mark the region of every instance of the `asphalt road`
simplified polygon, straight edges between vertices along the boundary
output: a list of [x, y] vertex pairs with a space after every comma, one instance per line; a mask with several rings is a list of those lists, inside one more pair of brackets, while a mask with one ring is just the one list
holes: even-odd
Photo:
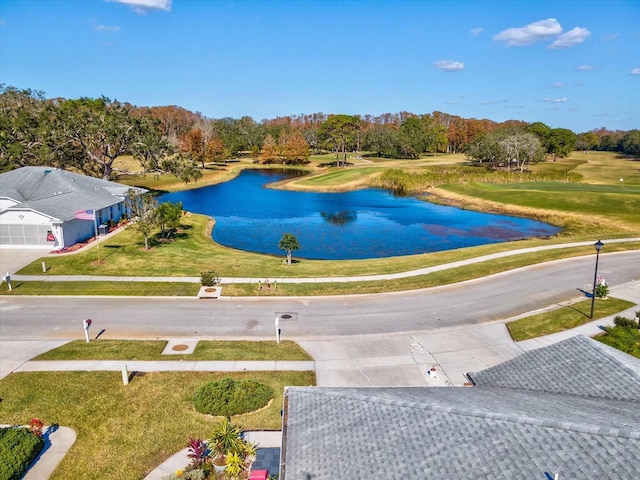
[[[12, 297], [0, 297], [0, 339], [83, 338], [82, 321], [87, 318], [93, 319], [92, 337], [104, 329], [103, 338], [165, 338], [179, 336], [210, 338], [274, 337], [274, 319], [276, 312], [290, 314], [293, 319], [280, 322], [283, 338], [308, 338], [405, 332], [484, 323], [507, 318], [580, 297], [591, 291], [595, 264], [595, 255], [541, 264], [455, 285], [398, 293], [334, 297], [228, 298], [199, 300], [186, 298]], [[612, 287], [640, 279], [640, 252], [600, 254], [599, 272]]]

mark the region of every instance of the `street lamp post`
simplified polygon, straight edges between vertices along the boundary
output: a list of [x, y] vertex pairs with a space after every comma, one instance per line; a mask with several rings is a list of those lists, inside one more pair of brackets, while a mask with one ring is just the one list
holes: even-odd
[[604, 244], [600, 240], [593, 245], [596, 251], [596, 260], [594, 276], [592, 296], [591, 309], [590, 319], [593, 320], [594, 314], [594, 308], [596, 293], [596, 286], [598, 269], [598, 265], [599, 253], [602, 248]]

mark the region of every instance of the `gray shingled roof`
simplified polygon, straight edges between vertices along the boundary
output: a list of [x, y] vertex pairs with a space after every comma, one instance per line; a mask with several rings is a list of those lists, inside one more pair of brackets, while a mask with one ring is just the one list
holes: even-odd
[[131, 187], [121, 184], [49, 167], [29, 166], [0, 174], [0, 197], [7, 197], [20, 203], [12, 208], [23, 208], [32, 209], [61, 221], [73, 219], [76, 210], [83, 209], [102, 209], [121, 202], [123, 197]]
[[[600, 398], [627, 400], [640, 399], [640, 362], [633, 357], [582, 335], [578, 335], [558, 343], [552, 348], [541, 348], [480, 372], [468, 374], [476, 385], [489, 386], [556, 393], [562, 393]], [[616, 372], [615, 378], [610, 375], [611, 370]]]
[[[560, 472], [560, 480], [593, 478], [618, 480], [635, 479], [640, 469], [640, 397], [635, 387], [623, 400], [616, 388], [598, 388], [596, 397], [588, 388], [586, 396], [573, 391], [559, 393], [558, 385], [552, 380], [540, 384], [540, 390], [521, 389], [515, 386], [518, 371], [526, 379], [541, 372], [529, 370], [538, 368], [538, 358], [546, 357], [547, 377], [561, 380], [571, 374], [563, 357], [569, 351], [573, 359], [590, 359], [585, 368], [611, 367], [609, 371], [601, 372], [613, 384], [622, 377], [625, 383], [640, 361], [631, 357], [609, 364], [610, 359], [620, 356], [609, 348], [585, 337], [524, 354], [499, 366], [474, 375], [476, 387], [374, 388], [332, 388], [292, 387], [288, 389], [283, 454], [285, 479], [421, 479], [432, 478], [461, 479], [545, 479], [545, 472]], [[509, 387], [497, 387], [502, 372], [509, 380]], [[550, 391], [542, 390], [546, 384], [552, 387]]]

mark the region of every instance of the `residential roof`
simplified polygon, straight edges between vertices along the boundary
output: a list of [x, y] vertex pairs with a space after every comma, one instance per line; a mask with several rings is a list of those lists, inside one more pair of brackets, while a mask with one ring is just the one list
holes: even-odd
[[[311, 478], [315, 480], [367, 478], [406, 479], [443, 478], [452, 479], [543, 479], [557, 471], [562, 479], [635, 479], [640, 468], [640, 395], [638, 391], [640, 361], [585, 337], [575, 338], [534, 351], [472, 376], [476, 387], [372, 388], [334, 388], [290, 387], [287, 393], [283, 447], [284, 478], [288, 480]], [[599, 382], [587, 382], [582, 392], [576, 384], [590, 375], [607, 378]], [[545, 377], [529, 388], [536, 376]], [[629, 393], [621, 395], [626, 385]]]
[[467, 374], [476, 385], [500, 387], [530, 391], [539, 391], [553, 393], [563, 393], [580, 396], [621, 400], [640, 400], [640, 362], [636, 358], [582, 335], [578, 335], [570, 338], [553, 348], [541, 348], [480, 372]]
[[0, 174], [0, 197], [9, 198], [19, 203], [10, 209], [31, 209], [64, 222], [73, 218], [76, 210], [83, 209], [101, 209], [120, 203], [131, 187], [121, 184], [50, 167], [34, 166], [28, 166]]

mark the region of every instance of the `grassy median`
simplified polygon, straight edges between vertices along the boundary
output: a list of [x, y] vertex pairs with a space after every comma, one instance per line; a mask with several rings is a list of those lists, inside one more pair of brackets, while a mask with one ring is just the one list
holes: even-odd
[[[523, 318], [507, 323], [507, 327], [514, 341], [520, 341], [551, 334], [577, 327], [591, 321], [590, 312], [592, 301], [588, 299], [542, 313]], [[631, 302], [611, 297], [605, 300], [596, 298], [594, 308], [594, 316], [595, 320], [618, 313], [634, 306]]]
[[181, 354], [174, 352], [170, 355], [162, 355], [163, 351], [167, 345], [166, 341], [109, 340], [97, 339], [88, 343], [84, 340], [73, 341], [39, 355], [33, 360], [130, 360], [151, 361], [174, 360], [211, 361], [271, 361], [275, 360], [290, 361], [308, 361], [313, 359], [295, 342], [285, 340], [280, 343], [273, 341], [198, 341], [194, 352], [189, 354]]

